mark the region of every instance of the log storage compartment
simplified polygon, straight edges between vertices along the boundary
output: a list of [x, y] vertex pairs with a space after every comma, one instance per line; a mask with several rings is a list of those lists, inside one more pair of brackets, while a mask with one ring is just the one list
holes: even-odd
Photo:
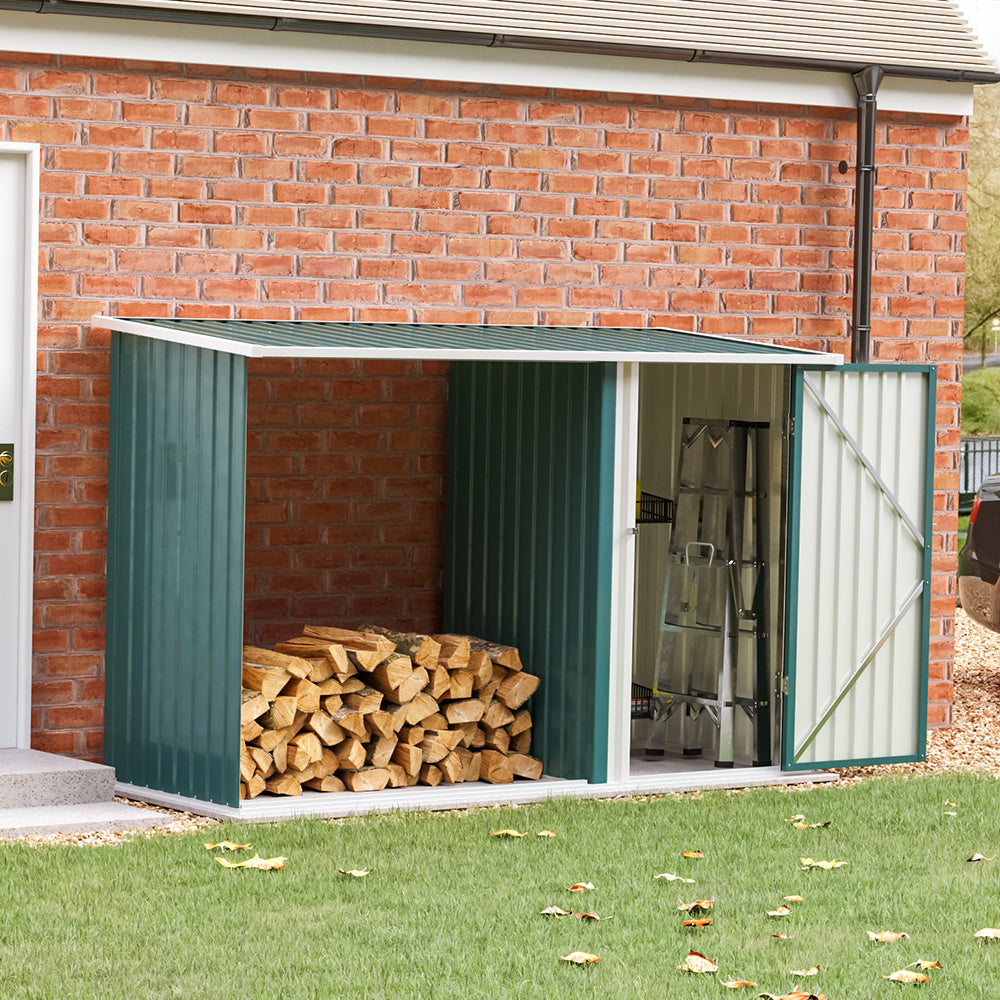
[[542, 762], [530, 755], [532, 724], [530, 713], [523, 707], [539, 685], [540, 679], [524, 670], [517, 649], [466, 636], [398, 633], [376, 625], [354, 630], [325, 626], [306, 626], [304, 634], [270, 648], [243, 646], [241, 718], [240, 798], [253, 798], [262, 793], [297, 796], [305, 789], [317, 791], [380, 791], [386, 788], [484, 780], [496, 784], [542, 777]]

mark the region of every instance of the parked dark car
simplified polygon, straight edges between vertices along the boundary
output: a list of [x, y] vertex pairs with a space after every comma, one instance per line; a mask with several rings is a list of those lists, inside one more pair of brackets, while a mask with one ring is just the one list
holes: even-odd
[[972, 508], [966, 541], [958, 556], [958, 579], [959, 595], [962, 607], [973, 619], [992, 630], [1000, 632], [1000, 509], [1000, 475], [985, 478], [977, 493]]

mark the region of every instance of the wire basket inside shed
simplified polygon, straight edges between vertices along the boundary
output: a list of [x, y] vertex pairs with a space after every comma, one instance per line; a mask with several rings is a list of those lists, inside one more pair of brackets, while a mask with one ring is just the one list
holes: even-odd
[[653, 719], [653, 692], [651, 688], [633, 682], [631, 700], [631, 719]]
[[651, 493], [640, 492], [637, 508], [636, 523], [672, 523], [674, 514], [674, 504], [672, 500]]

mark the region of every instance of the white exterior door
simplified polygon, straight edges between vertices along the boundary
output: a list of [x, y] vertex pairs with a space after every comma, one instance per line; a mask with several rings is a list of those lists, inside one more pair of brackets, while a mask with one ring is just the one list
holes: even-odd
[[30, 746], [30, 683], [34, 473], [36, 314], [39, 149], [33, 144], [0, 143], [0, 298], [0, 636], [4, 636], [4, 653], [0, 657], [0, 748]]
[[789, 535], [782, 763], [784, 769], [810, 768], [920, 760], [925, 754], [934, 454], [935, 372], [933, 366], [859, 365], [837, 370], [796, 372], [793, 403], [794, 429], [789, 497]]

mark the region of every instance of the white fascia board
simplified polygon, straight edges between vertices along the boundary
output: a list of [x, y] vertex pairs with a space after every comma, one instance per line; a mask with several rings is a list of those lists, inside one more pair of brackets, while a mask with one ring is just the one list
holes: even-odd
[[[857, 93], [848, 73], [683, 62], [645, 58], [516, 49], [240, 28], [211, 28], [190, 24], [85, 16], [0, 11], [4, 51], [110, 58], [137, 52], [150, 61], [364, 76], [374, 75], [429, 80], [721, 100], [734, 100], [822, 107], [856, 107]], [[878, 107], [886, 110], [961, 116], [971, 115], [973, 89], [970, 83], [887, 77], [879, 89]]]
[[[97, 315], [91, 321], [96, 326], [157, 340], [166, 341], [251, 358], [323, 358], [490, 361], [637, 362], [683, 364], [740, 364], [838, 366], [844, 363], [843, 356], [836, 354], [783, 348], [779, 353], [754, 354], [742, 352], [667, 352], [616, 350], [482, 348], [440, 348], [417, 345], [399, 348], [342, 346], [263, 345], [235, 339], [230, 340], [133, 320]], [[704, 339], [724, 342], [727, 338], [699, 335]]]

